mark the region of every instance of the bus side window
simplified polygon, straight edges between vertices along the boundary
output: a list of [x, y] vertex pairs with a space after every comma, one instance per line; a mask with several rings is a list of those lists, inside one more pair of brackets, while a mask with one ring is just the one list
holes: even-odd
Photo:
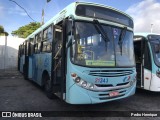
[[38, 43], [34, 44], [34, 53], [37, 54], [38, 52]]
[[[55, 43], [55, 55], [58, 51], [58, 56], [62, 56], [61, 55], [62, 41], [62, 30], [60, 29], [55, 29], [55, 41], [54, 39]], [[59, 50], [60, 50], [60, 51], [59, 52]]]
[[36, 41], [37, 45], [37, 53], [40, 53], [41, 49], [41, 33], [42, 32], [38, 33]]
[[43, 37], [42, 44], [42, 52], [51, 52], [52, 46], [52, 41], [53, 35], [52, 30], [52, 26], [50, 26], [43, 31], [43, 35], [42, 39]]
[[51, 43], [47, 41], [43, 41], [42, 44], [42, 52], [51, 52], [51, 49], [52, 43]]
[[24, 54], [28, 56], [28, 51], [29, 43], [30, 42], [26, 41], [26, 49], [25, 47], [26, 53]]
[[30, 51], [30, 55], [32, 55], [34, 52], [34, 39], [32, 37], [30, 40], [30, 47], [29, 45], [30, 49], [29, 47]]
[[144, 68], [149, 69], [147, 70], [151, 70], [151, 58], [149, 49], [148, 44], [149, 43], [145, 41], [145, 45], [144, 58]]
[[52, 26], [50, 26], [44, 30], [43, 33], [43, 41], [47, 41], [52, 42], [53, 35], [52, 30]]
[[52, 42], [53, 35], [52, 31], [52, 27], [50, 26], [48, 29], [47, 36], [48, 40], [46, 41]]
[[40, 53], [41, 49], [41, 41], [42, 37], [41, 33], [42, 32], [38, 33], [35, 37], [34, 51], [35, 54]]

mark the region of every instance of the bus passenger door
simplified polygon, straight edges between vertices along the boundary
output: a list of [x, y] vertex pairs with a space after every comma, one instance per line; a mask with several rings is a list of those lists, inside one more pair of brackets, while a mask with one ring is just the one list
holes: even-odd
[[143, 88], [144, 83], [143, 78], [143, 56], [144, 58], [143, 51], [143, 40], [138, 40], [140, 41], [135, 41], [134, 44], [134, 48], [135, 56], [136, 64], [137, 78], [137, 87]]
[[137, 79], [137, 87], [149, 90], [151, 78], [151, 63], [150, 52], [149, 50], [147, 40], [146, 42], [145, 38], [142, 37], [141, 40], [137, 41], [134, 42], [134, 47], [136, 62]]
[[58, 96], [62, 97], [61, 96], [62, 92], [61, 92], [62, 86], [63, 74], [62, 76], [63, 71], [62, 67], [63, 57], [62, 46], [63, 48], [63, 31], [61, 26], [56, 26], [56, 25], [52, 28], [54, 28], [54, 34], [53, 34], [54, 36], [52, 46], [52, 59], [51, 78], [53, 86], [53, 88], [52, 88], [54, 93], [61, 93]]
[[150, 88], [151, 79], [152, 71], [151, 58], [149, 49], [148, 44], [148, 42], [147, 41], [143, 42], [145, 43], [144, 48], [144, 55], [143, 66], [144, 78], [143, 76], [144, 84], [144, 89], [149, 90]]

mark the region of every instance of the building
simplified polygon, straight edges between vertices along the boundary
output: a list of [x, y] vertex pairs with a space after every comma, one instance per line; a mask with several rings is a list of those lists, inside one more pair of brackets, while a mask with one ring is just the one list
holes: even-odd
[[25, 40], [22, 38], [21, 38], [9, 36], [5, 37], [7, 36], [0, 36], [0, 70], [7, 70], [5, 69], [9, 70], [16, 69], [17, 65], [18, 49], [19, 45]]

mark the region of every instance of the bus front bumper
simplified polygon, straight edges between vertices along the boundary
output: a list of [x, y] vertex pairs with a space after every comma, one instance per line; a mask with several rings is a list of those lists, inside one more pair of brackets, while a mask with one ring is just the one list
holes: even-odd
[[109, 93], [113, 91], [101, 91], [103, 92], [92, 91], [88, 90], [76, 85], [75, 83], [67, 92], [66, 97], [66, 102], [72, 104], [91, 104], [102, 103], [106, 102], [120, 99], [125, 98], [127, 97], [135, 94], [136, 85], [136, 81], [133, 85], [127, 88], [117, 90], [115, 90], [119, 92], [119, 95], [117, 96], [111, 97], [110, 98]]

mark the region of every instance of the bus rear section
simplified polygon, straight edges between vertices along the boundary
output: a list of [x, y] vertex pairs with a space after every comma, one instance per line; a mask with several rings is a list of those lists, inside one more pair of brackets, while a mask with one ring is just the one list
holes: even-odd
[[135, 33], [134, 38], [134, 46], [136, 62], [137, 76], [137, 87], [140, 88], [151, 91], [155, 91], [159, 92], [160, 90], [160, 74], [159, 70], [160, 62], [160, 36], [159, 34], [151, 33]]
[[24, 71], [25, 57], [25, 43], [24, 43], [19, 46], [18, 55], [18, 69], [22, 74]]

